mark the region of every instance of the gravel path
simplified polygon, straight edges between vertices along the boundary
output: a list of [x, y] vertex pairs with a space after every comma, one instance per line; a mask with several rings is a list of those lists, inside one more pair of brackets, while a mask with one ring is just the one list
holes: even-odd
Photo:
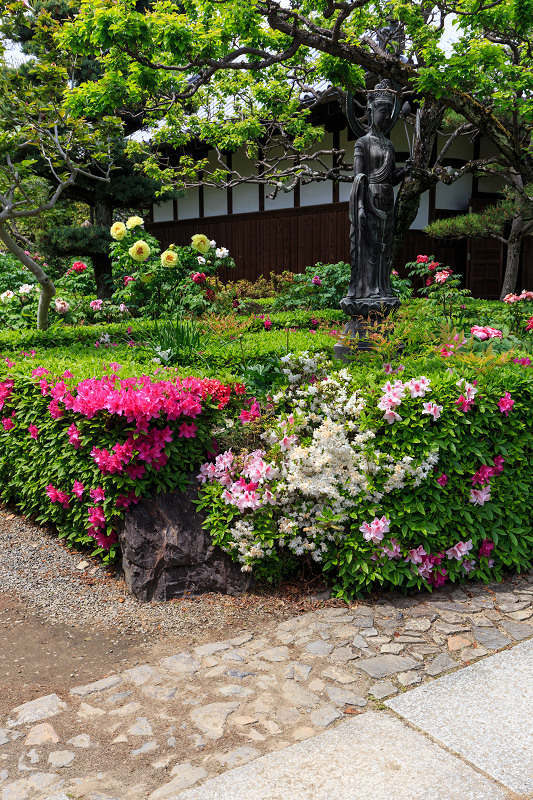
[[298, 612], [302, 604], [279, 597], [251, 594], [235, 597], [207, 594], [197, 598], [184, 598], [164, 604], [150, 603], [142, 604], [127, 594], [124, 580], [116, 576], [115, 567], [104, 567], [99, 561], [69, 549], [58, 537], [35, 525], [5, 507], [0, 507], [0, 592], [23, 597], [44, 614], [50, 623], [84, 624], [89, 621], [94, 625], [119, 627], [123, 633], [189, 635], [193, 629], [197, 637], [214, 630], [219, 634], [226, 626], [233, 627], [240, 624], [266, 624]]

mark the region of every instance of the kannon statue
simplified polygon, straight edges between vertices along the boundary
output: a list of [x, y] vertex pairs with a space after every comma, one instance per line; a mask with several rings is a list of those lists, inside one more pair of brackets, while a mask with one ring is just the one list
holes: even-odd
[[354, 177], [349, 204], [351, 255], [351, 278], [347, 294], [341, 301], [341, 308], [353, 319], [347, 323], [344, 333], [364, 335], [364, 323], [371, 317], [383, 317], [400, 304], [399, 298], [392, 291], [390, 280], [390, 262], [395, 226], [395, 209], [394, 186], [402, 180], [409, 166], [396, 170], [394, 147], [387, 135], [398, 118], [399, 110], [398, 96], [389, 80], [383, 80], [368, 94], [367, 119], [366, 131], [353, 112], [348, 114], [348, 119], [358, 138], [354, 150]]

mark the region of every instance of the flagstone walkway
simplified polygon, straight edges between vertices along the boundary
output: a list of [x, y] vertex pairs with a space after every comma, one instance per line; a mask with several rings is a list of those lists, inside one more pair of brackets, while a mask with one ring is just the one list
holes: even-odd
[[[493, 662], [499, 664], [499, 684], [485, 678], [485, 704], [490, 713], [494, 697], [501, 697], [499, 709], [524, 701], [532, 681], [512, 682], [511, 700], [506, 700], [507, 679], [522, 674], [521, 665], [532, 653], [533, 624], [533, 575], [528, 574], [505, 584], [456, 588], [451, 593], [319, 609], [220, 640], [165, 654], [152, 663], [139, 664], [115, 674], [94, 674], [94, 681], [5, 709], [0, 716], [0, 800], [65, 800], [66, 796], [88, 800], [194, 800], [242, 800], [286, 798], [289, 790], [297, 800], [326, 798], [418, 800], [498, 800], [533, 791], [533, 764], [525, 765], [523, 774], [489, 771], [495, 738], [486, 741], [485, 757], [464, 745], [463, 761], [385, 712], [383, 703], [456, 752], [454, 733], [430, 724], [435, 696], [438, 709], [461, 707], [462, 718], [452, 711], [446, 717], [449, 727], [461, 718], [465, 743], [470, 718], [476, 728], [478, 717], [469, 715], [468, 675], [490, 674]], [[321, 786], [315, 779], [319, 752], [330, 756]], [[414, 791], [424, 758], [427, 762], [425, 794]], [[405, 792], [386, 790], [385, 772], [392, 788], [402, 775]], [[430, 770], [450, 785], [436, 791]], [[512, 725], [504, 730], [512, 743], [518, 734]], [[367, 773], [367, 784], [353, 777]]]

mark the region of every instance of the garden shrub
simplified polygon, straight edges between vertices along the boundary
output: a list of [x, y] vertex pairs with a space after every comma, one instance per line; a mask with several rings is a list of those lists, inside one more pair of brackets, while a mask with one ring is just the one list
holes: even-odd
[[114, 361], [97, 377], [75, 377], [70, 369], [51, 372], [35, 360], [22, 358], [18, 364], [8, 360], [2, 364], [0, 379], [0, 498], [14, 503], [25, 513], [33, 515], [37, 521], [51, 523], [69, 543], [88, 546], [106, 561], [115, 559], [118, 555], [117, 528], [126, 510], [141, 497], [150, 497], [160, 492], [184, 488], [188, 472], [203, 460], [215, 443], [210, 431], [230, 405], [238, 403], [244, 387], [226, 385], [215, 379], [179, 378], [174, 371], [164, 371], [157, 378], [144, 375], [118, 377], [123, 367]]
[[[267, 417], [261, 428], [262, 446], [238, 453], [229, 450], [201, 467], [202, 502], [213, 539], [247, 570], [272, 578], [288, 555], [290, 561], [306, 559], [322, 570], [338, 596], [347, 598], [370, 590], [377, 585], [400, 588], [441, 586], [445, 581], [500, 580], [505, 569], [525, 569], [532, 563], [533, 535], [529, 509], [533, 494], [533, 373], [529, 359], [514, 359], [508, 354], [497, 356], [488, 349], [483, 355], [455, 353], [452, 359], [437, 357], [407, 361], [403, 370], [394, 377], [369, 364], [355, 364], [331, 376], [326, 362], [309, 354], [284, 359], [289, 386], [274, 397], [276, 418]], [[245, 417], [245, 424], [261, 425], [261, 417], [250, 421]]]
[[278, 295], [274, 306], [274, 310], [289, 309], [322, 309], [329, 308], [338, 309], [341, 298], [345, 295], [350, 279], [350, 265], [344, 262], [340, 262], [336, 264], [325, 264], [318, 263], [312, 267], [306, 267], [304, 274], [295, 274], [291, 283]]

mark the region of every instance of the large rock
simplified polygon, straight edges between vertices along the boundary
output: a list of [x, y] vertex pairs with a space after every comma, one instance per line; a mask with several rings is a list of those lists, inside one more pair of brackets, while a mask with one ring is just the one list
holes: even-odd
[[197, 488], [191, 485], [185, 492], [177, 492], [143, 500], [126, 515], [119, 537], [122, 553], [122, 562], [126, 583], [134, 596], [141, 601], [157, 600], [162, 601], [185, 595], [196, 595], [212, 591], [235, 594], [248, 590], [252, 581], [250, 573], [243, 573], [238, 564], [234, 563], [222, 549], [213, 545], [207, 532], [202, 529], [203, 516], [192, 502], [197, 498]]

